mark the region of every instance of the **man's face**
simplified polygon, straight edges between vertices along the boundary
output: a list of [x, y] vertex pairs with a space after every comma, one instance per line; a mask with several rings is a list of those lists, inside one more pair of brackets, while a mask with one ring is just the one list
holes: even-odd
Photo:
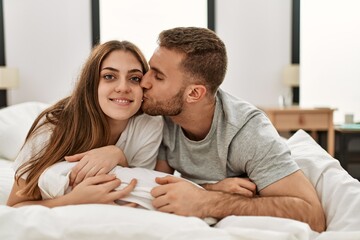
[[184, 94], [186, 87], [184, 82], [185, 76], [183, 72], [180, 68], [180, 64], [183, 58], [182, 54], [161, 47], [156, 49], [150, 60], [150, 69], [142, 79], [140, 84], [144, 91], [142, 108], [144, 112], [150, 115], [157, 115], [176, 116], [182, 112], [184, 101]]

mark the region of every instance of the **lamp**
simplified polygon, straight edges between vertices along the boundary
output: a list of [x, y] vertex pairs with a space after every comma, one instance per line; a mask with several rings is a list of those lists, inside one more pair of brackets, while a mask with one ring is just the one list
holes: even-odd
[[292, 104], [296, 104], [295, 105], [299, 104], [299, 64], [289, 64], [291, 65], [287, 65], [283, 70], [283, 74], [282, 79], [284, 84], [290, 87], [291, 87], [292, 93]]
[[16, 68], [12, 68], [1, 66], [0, 67], [0, 107], [6, 107], [7, 105], [7, 94], [6, 89], [8, 89], [18, 87], [19, 83], [19, 76], [18, 71]]
[[283, 71], [283, 83], [288, 86], [299, 86], [299, 64], [292, 64], [287, 66], [286, 66]]

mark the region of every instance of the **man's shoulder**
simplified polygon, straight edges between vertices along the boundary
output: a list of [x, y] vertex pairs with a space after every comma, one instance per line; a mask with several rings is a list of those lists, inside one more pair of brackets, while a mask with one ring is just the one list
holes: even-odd
[[220, 89], [217, 94], [217, 99], [221, 107], [224, 120], [230, 124], [236, 126], [240, 128], [252, 118], [257, 115], [264, 115], [262, 111], [252, 104], [240, 98], [238, 98]]

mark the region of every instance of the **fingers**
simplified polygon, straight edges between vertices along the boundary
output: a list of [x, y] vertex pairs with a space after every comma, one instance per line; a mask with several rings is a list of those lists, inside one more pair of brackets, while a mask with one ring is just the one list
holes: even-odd
[[174, 183], [182, 181], [184, 181], [184, 180], [174, 176], [168, 175], [164, 177], [156, 177], [155, 179], [156, 183], [161, 184], [159, 185], [171, 184], [169, 183]]
[[[107, 185], [109, 190], [110, 191], [114, 189], [120, 185], [121, 183], [122, 182], [118, 179], [117, 179], [115, 175], [111, 174], [105, 174], [103, 175], [99, 175], [92, 177], [90, 177], [85, 180], [84, 179], [84, 184], [89, 185], [95, 185], [104, 184], [108, 183], [112, 181], [114, 182], [113, 185]], [[116, 186], [112, 188], [111, 187], [111, 186]]]
[[161, 195], [157, 197], [155, 197], [155, 198], [152, 202], [153, 207], [159, 210], [160, 208], [164, 208], [163, 207], [168, 205], [169, 203], [167, 197], [164, 196], [166, 195]]
[[84, 179], [86, 179], [86, 178], [98, 175], [104, 175], [102, 174], [98, 174], [99, 172], [99, 171], [96, 166], [91, 167], [88, 171], [85, 169], [85, 167], [81, 170], [85, 172], [87, 171], [86, 175], [85, 175]]
[[135, 208], [139, 206], [137, 203], [134, 203], [131, 202], [127, 203], [120, 205], [123, 206]]
[[254, 192], [251, 191], [245, 188], [242, 188], [240, 187], [236, 190], [232, 192], [235, 193], [245, 197], [249, 197], [250, 198], [254, 196]]
[[169, 188], [167, 185], [163, 185], [155, 187], [150, 191], [152, 192], [150, 192], [153, 197], [156, 198], [160, 196], [164, 195], [168, 192]]
[[79, 161], [89, 152], [87, 151], [85, 152], [69, 156], [65, 156], [65, 160], [69, 162], [74, 162]]
[[83, 160], [85, 161], [81, 161], [75, 165], [72, 169], [70, 173], [70, 185], [78, 184], [80, 181], [81, 183], [80, 179], [83, 180], [85, 176], [85, 172], [82, 172], [80, 176], [79, 173], [86, 165], [87, 163], [87, 161]]
[[[87, 160], [82, 160], [84, 161], [80, 161], [72, 170], [70, 174], [70, 179], [70, 183], [75, 186], [81, 182], [85, 179], [92, 176], [106, 174], [107, 172], [106, 170], [102, 168], [98, 170], [99, 166], [92, 166], [90, 163], [89, 165]], [[73, 180], [73, 182], [71, 182], [72, 178]]]
[[254, 183], [249, 180], [251, 179], [241, 178], [237, 178], [239, 186], [248, 190], [254, 193], [256, 192], [256, 187], [258, 187]]
[[[129, 194], [129, 193], [133, 191], [137, 183], [137, 181], [136, 179], [132, 179], [128, 186], [127, 186], [121, 190], [114, 191], [109, 194], [109, 196], [111, 199], [111, 201], [115, 201], [115, 200], [123, 198]], [[111, 188], [112, 186], [109, 181], [109, 183], [104, 184], [108, 186], [105, 187], [109, 187]], [[119, 183], [119, 185], [113, 188], [114, 189], [120, 185]]]
[[[164, 205], [156, 209], [159, 211], [167, 213], [174, 213], [173, 207], [169, 204], [165, 204], [167, 205]], [[177, 214], [180, 215], [182, 214]]]

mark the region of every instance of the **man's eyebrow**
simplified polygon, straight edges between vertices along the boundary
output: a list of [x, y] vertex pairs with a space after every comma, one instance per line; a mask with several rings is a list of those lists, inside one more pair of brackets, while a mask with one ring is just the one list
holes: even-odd
[[150, 68], [160, 74], [165, 76], [166, 78], [166, 75], [161, 71], [157, 68], [155, 67], [150, 67]]

